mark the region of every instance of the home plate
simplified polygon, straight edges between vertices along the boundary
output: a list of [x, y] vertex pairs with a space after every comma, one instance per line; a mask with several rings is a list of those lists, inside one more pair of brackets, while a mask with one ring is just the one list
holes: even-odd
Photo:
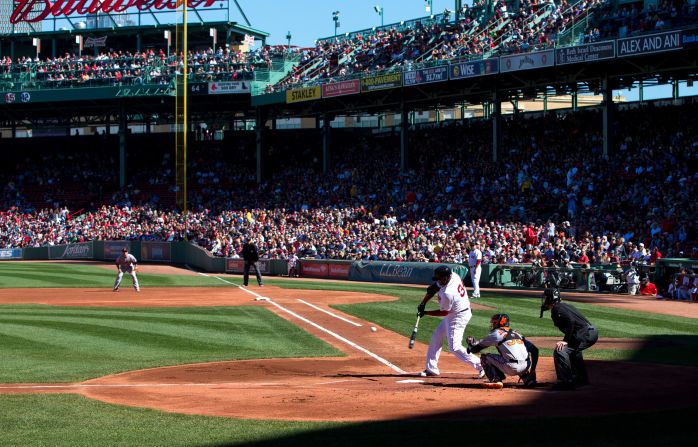
[[420, 383], [424, 383], [424, 380], [408, 379], [404, 380], [397, 381], [397, 383], [405, 384]]

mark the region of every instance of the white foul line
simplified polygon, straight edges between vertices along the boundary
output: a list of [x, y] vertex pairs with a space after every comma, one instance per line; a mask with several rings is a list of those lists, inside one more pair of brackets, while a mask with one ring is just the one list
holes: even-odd
[[[368, 350], [334, 332], [331, 331], [277, 303], [270, 299], [267, 301], [281, 310], [310, 325], [332, 336], [354, 348], [366, 354], [400, 374], [406, 374], [408, 373], [387, 360]], [[248, 289], [218, 277], [214, 277], [229, 284], [234, 285], [246, 292], [258, 298], [266, 298]]]
[[322, 312], [333, 317], [341, 320], [353, 325], [357, 327], [362, 327], [362, 325], [358, 323], [349, 320], [343, 317], [326, 310], [319, 307], [311, 303], [305, 301], [301, 299], [298, 299], [298, 301], [312, 308]]

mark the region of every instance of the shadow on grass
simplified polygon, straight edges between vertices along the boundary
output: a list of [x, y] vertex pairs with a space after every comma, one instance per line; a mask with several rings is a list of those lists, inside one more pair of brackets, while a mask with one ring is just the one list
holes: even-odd
[[[219, 447], [241, 445], [252, 447], [281, 446], [354, 446], [435, 445], [440, 442], [467, 445], [499, 445], [573, 447], [620, 446], [664, 446], [695, 443], [694, 425], [698, 414], [698, 377], [694, 368], [653, 364], [639, 364], [634, 362], [656, 361], [657, 347], [666, 351], [666, 359], [669, 363], [676, 356], [698, 357], [698, 336], [661, 336], [647, 338], [629, 362], [587, 361], [592, 384], [569, 392], [552, 391], [546, 383], [532, 390], [524, 390], [518, 385], [506, 386], [514, 390], [490, 390], [486, 392], [526, 393], [527, 402], [507, 405], [487, 405], [402, 420], [339, 424], [330, 428], [242, 444], [232, 441]], [[448, 383], [438, 378], [426, 379], [423, 386], [450, 389], [480, 388], [477, 383]], [[576, 409], [577, 416], [553, 417], [549, 415], [571, 414], [569, 408]], [[354, 377], [393, 377], [393, 375], [344, 375]], [[666, 385], [664, 389], [655, 389], [656, 384]], [[651, 381], [645, 382], [640, 377], [650, 377]], [[415, 401], [413, 405], [418, 409], [421, 402]]]

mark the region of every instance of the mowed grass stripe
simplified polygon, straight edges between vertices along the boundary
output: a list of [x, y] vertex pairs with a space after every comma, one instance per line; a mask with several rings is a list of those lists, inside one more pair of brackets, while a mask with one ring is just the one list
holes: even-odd
[[51, 312], [31, 315], [26, 312], [8, 312], [0, 318], [0, 324], [5, 323], [21, 324], [41, 328], [49, 327], [57, 331], [71, 332], [83, 337], [103, 337], [106, 333], [110, 339], [122, 338], [125, 343], [139, 343], [139, 339], [147, 336], [147, 342], [152, 343], [157, 336], [166, 337], [163, 346], [178, 343], [169, 343], [179, 338], [183, 340], [194, 337], [212, 344], [229, 344], [235, 340], [221, 338], [221, 333], [233, 334], [232, 329], [243, 331], [251, 334], [271, 331], [264, 321], [239, 322], [230, 315], [249, 316], [249, 308], [238, 307], [234, 311], [229, 308], [221, 308], [217, 319], [209, 318], [191, 318], [181, 315], [176, 318], [161, 318], [156, 314], [139, 317], [121, 313], [114, 315], [108, 312], [98, 312], [83, 316], [74, 312], [69, 312], [64, 315], [56, 312]]
[[119, 372], [152, 367], [221, 360], [331, 356], [342, 356], [341, 352], [266, 309], [255, 307], [205, 308], [169, 308], [163, 311], [170, 318], [162, 319], [157, 309], [123, 308], [117, 310], [86, 308], [81, 319], [81, 309], [40, 306], [0, 306], [0, 383], [27, 382], [72, 382]]
[[[116, 269], [111, 270], [99, 266], [87, 264], [75, 264], [12, 262], [1, 262], [0, 267], [0, 288], [74, 288], [97, 287], [112, 288], [116, 275]], [[142, 287], [231, 287], [229, 285], [210, 277], [199, 275], [180, 275], [148, 274], [143, 273], [137, 275]], [[131, 287], [132, 283], [130, 276], [124, 275], [121, 287]]]

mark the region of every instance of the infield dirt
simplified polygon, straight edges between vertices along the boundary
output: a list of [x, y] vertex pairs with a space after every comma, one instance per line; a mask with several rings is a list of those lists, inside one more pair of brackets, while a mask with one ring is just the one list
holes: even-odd
[[[542, 358], [538, 368], [540, 388], [524, 389], [510, 379], [503, 390], [483, 390], [474, 372], [445, 352], [441, 358], [442, 376], [434, 378], [415, 377], [422, 368], [427, 346], [418, 343], [413, 350], [407, 349], [407, 338], [380, 327], [372, 333], [369, 323], [330, 308], [330, 304], [384, 301], [391, 298], [364, 293], [299, 290], [269, 287], [250, 287], [250, 291], [269, 297], [273, 301], [256, 301], [253, 295], [239, 288], [188, 288], [144, 289], [139, 295], [127, 288], [115, 294], [108, 289], [0, 289], [0, 303], [30, 303], [67, 306], [159, 307], [208, 306], [263, 306], [337, 348], [347, 355], [343, 358], [273, 359], [194, 364], [127, 372], [98, 378], [77, 384], [22, 384], [0, 385], [0, 393], [75, 393], [100, 401], [137, 407], [144, 407], [179, 413], [254, 419], [349, 421], [434, 418], [451, 419], [541, 417], [606, 414], [691, 406], [698, 391], [694, 368], [635, 363], [589, 361], [592, 384], [574, 391], [574, 405], [570, 404], [570, 393], [551, 391], [548, 386], [555, 376], [551, 358]], [[642, 342], [637, 340], [602, 339], [596, 348], [635, 348]], [[556, 338], [533, 338], [540, 347], [552, 347]]]

